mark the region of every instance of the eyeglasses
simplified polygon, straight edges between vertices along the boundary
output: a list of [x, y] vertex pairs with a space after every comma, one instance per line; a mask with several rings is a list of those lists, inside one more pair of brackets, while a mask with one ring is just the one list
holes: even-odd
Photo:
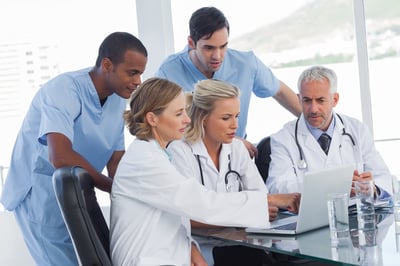
[[[243, 183], [240, 174], [236, 171], [231, 169], [231, 162], [230, 155], [228, 155], [228, 171], [225, 175], [225, 180], [226, 191], [229, 192], [239, 192], [243, 190]], [[200, 171], [202, 185], [204, 185], [204, 178], [199, 155], [196, 155]]]

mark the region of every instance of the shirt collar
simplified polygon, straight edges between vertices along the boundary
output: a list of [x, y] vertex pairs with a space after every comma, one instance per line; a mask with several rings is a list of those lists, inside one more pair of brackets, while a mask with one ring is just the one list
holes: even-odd
[[[206, 147], [203, 141], [201, 140], [199, 140], [191, 144], [192, 149], [192, 153], [195, 155], [198, 155], [202, 157], [209, 157]], [[221, 152], [220, 153], [220, 157], [222, 156], [226, 156], [231, 153], [231, 145], [229, 144], [222, 144]]]
[[334, 112], [332, 110], [332, 114], [333, 118], [326, 132], [325, 132], [318, 128], [313, 127], [309, 124], [307, 120], [305, 120], [307, 127], [315, 139], [319, 139], [322, 133], [326, 133], [332, 138], [336, 122], [336, 116]]

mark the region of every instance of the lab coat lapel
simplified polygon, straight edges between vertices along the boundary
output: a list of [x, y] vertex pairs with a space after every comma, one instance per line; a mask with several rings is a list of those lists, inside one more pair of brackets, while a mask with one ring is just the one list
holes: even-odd
[[340, 154], [341, 136], [342, 127], [340, 122], [336, 121], [335, 128], [334, 127], [333, 135], [331, 139], [330, 148], [327, 156], [326, 167], [332, 167], [336, 165], [341, 162]]
[[[219, 159], [220, 165], [220, 173], [224, 173], [228, 172], [229, 168], [228, 166], [229, 160], [228, 162], [228, 157], [229, 155], [232, 162], [231, 145], [227, 144], [222, 144], [222, 146]], [[232, 163], [231, 161], [231, 165], [232, 167]]]
[[[227, 144], [223, 144], [220, 154], [219, 160], [219, 171], [215, 166], [208, 153], [203, 141], [199, 141], [192, 144], [192, 149], [193, 153], [199, 155], [202, 164], [202, 167], [205, 183], [215, 185], [217, 191], [226, 191], [225, 186], [224, 178], [225, 174], [228, 170], [228, 156], [231, 152], [231, 147]], [[215, 180], [215, 176], [219, 176], [217, 180]]]
[[336, 116], [336, 122], [331, 144], [331, 147], [328, 158], [329, 159], [328, 166], [330, 165], [334, 166], [335, 165], [344, 163], [348, 162], [352, 163], [354, 160], [354, 153], [352, 144], [349, 138], [342, 135], [344, 126]]
[[208, 153], [204, 144], [201, 140], [196, 142], [195, 142], [191, 144], [191, 146], [193, 154], [198, 155], [201, 157], [208, 158]]
[[309, 151], [305, 153], [308, 153], [312, 152], [319, 155], [323, 155], [323, 157], [326, 157], [326, 155], [315, 138], [312, 135], [306, 125], [305, 120], [303, 115], [302, 115], [299, 122], [298, 131], [298, 135], [299, 141], [300, 143], [300, 138], [303, 143], [299, 144], [303, 147]]
[[322, 166], [320, 165], [326, 166], [328, 156], [324, 152], [317, 141], [310, 132], [307, 127], [305, 121], [304, 116], [302, 115], [299, 122], [298, 129], [298, 138], [300, 146], [303, 148], [304, 156], [305, 160], [313, 163], [309, 164], [309, 170], [313, 170], [311, 165], [318, 166]]

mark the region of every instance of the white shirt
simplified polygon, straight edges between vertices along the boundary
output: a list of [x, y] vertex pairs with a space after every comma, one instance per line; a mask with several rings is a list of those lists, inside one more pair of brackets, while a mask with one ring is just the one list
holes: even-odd
[[205, 223], [226, 226], [242, 226], [265, 227], [268, 223], [268, 210], [266, 193], [258, 191], [250, 191], [238, 193], [216, 193], [207, 189], [192, 178], [181, 175], [170, 162], [167, 155], [154, 140], [148, 142], [135, 139], [121, 160], [114, 179], [111, 196], [111, 217], [110, 228], [112, 261], [114, 265], [190, 265], [190, 225], [189, 220], [193, 219]]
[[[347, 164], [353, 164], [358, 168], [362, 167], [362, 172], [371, 172], [374, 180], [378, 187], [392, 195], [391, 175], [387, 166], [378, 152], [375, 147], [373, 139], [367, 127], [359, 121], [348, 116], [340, 115], [343, 120], [342, 124], [339, 118], [336, 120], [328, 155], [326, 155], [308, 129], [303, 115], [301, 115], [298, 124], [297, 136], [298, 142], [303, 152], [303, 157], [307, 164], [305, 169], [299, 169], [300, 154], [295, 139], [295, 130], [296, 120], [287, 123], [280, 131], [275, 134], [271, 135], [271, 160], [268, 177], [266, 183], [270, 193], [281, 193], [302, 192], [303, 184], [303, 177], [306, 172], [323, 168], [327, 168]], [[343, 129], [351, 136], [355, 143], [354, 146], [349, 135], [343, 135]]]

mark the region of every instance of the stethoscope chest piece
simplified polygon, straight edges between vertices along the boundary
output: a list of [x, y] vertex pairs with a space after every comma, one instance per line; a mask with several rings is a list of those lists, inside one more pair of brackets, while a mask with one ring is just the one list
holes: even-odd
[[297, 165], [299, 169], [306, 169], [307, 168], [307, 164], [305, 160], [304, 159], [300, 159], [298, 162], [298, 165]]

